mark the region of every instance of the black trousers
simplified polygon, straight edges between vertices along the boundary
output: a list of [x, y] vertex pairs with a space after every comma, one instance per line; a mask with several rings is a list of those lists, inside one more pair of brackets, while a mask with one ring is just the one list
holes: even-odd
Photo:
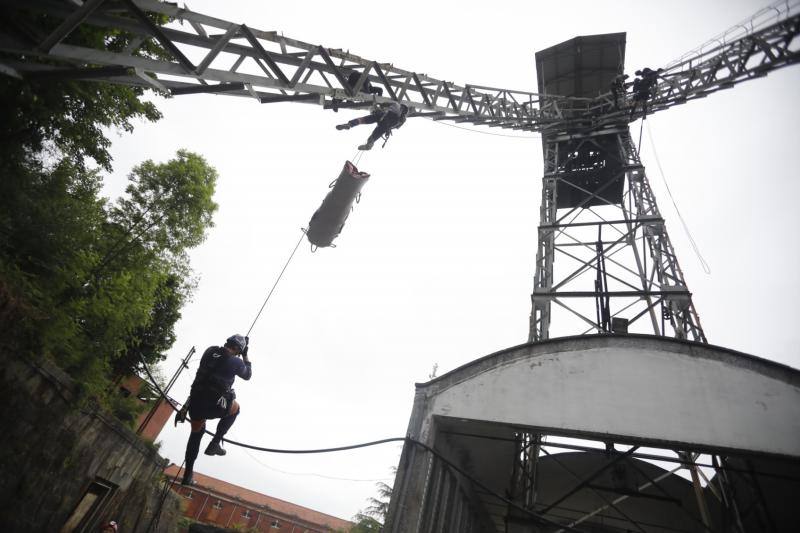
[[360, 124], [370, 124], [377, 123], [377, 125], [369, 137], [368, 142], [374, 142], [382, 136], [387, 133], [396, 125], [400, 118], [399, 116], [394, 113], [389, 112], [382, 114], [372, 114], [352, 120], [348, 123], [352, 126]]

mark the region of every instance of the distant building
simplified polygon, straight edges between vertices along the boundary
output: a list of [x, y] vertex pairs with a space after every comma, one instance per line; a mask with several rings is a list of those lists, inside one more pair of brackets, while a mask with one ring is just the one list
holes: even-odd
[[[195, 472], [193, 477], [196, 484], [189, 487], [175, 484], [171, 487], [187, 502], [183, 515], [194, 521], [219, 527], [239, 529], [245, 531], [253, 530], [266, 533], [312, 533], [347, 532], [353, 526], [351, 522], [297, 505]], [[165, 469], [165, 474], [171, 478], [175, 478], [179, 471], [178, 466], [172, 464]]]
[[137, 375], [132, 375], [123, 379], [119, 384], [120, 393], [125, 397], [134, 396], [147, 408], [137, 417], [134, 428], [141, 436], [154, 442], [174, 411], [171, 404], [177, 404], [170, 397], [167, 401], [157, 393], [150, 392], [150, 387], [145, 387], [146, 381]]

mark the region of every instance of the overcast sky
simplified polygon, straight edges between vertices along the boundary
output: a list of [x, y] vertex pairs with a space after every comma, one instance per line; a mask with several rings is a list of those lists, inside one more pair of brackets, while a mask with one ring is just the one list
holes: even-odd
[[[254, 378], [234, 385], [243, 410], [229, 437], [260, 446], [295, 449], [335, 446], [405, 435], [416, 382], [426, 382], [435, 363], [440, 375], [477, 358], [527, 341], [541, 187], [542, 159], [540, 139], [533, 134], [469, 126], [470, 132], [420, 118], [409, 120], [382, 151], [377, 145], [358, 165], [372, 176], [334, 248], [311, 253], [307, 241], [301, 247], [251, 335]], [[647, 118], [672, 194], [712, 272], [706, 276], [682, 229], [657, 168], [646, 132], [642, 157], [709, 342], [800, 368], [798, 300], [798, 143], [800, 68], [793, 67]], [[203, 155], [220, 173], [215, 200], [221, 205], [206, 242], [190, 254], [200, 285], [177, 326], [178, 340], [162, 370], [169, 376], [192, 345], [199, 350], [194, 363], [175, 385], [171, 396], [184, 400], [203, 349], [246, 331], [301, 233], [344, 163], [369, 134], [367, 125], [340, 133], [333, 126], [359, 114], [303, 104], [260, 104], [244, 98], [194, 95], [156, 101], [165, 118], [154, 125], [140, 124], [133, 134], [114, 137], [115, 172], [107, 181], [106, 195], [118, 196], [133, 165], [145, 159], [165, 161], [183, 147]], [[579, 35], [627, 31], [626, 71], [661, 66], [752, 14], [765, 4], [741, 0], [653, 2], [404, 2], [391, 9], [364, 2], [219, 2], [191, 0], [189, 9], [358, 55], [453, 82], [536, 91], [534, 52]], [[196, 471], [347, 519], [376, 491], [372, 480], [392, 481], [401, 445], [386, 445], [352, 452], [302, 457], [247, 452], [229, 445], [226, 458], [199, 456]], [[161, 435], [163, 455], [180, 465], [189, 428], [167, 426]]]

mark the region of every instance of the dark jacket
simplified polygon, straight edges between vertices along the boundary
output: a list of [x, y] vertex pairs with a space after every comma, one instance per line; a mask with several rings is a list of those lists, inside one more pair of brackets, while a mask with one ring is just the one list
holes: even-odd
[[244, 361], [233, 355], [229, 355], [223, 347], [211, 346], [203, 353], [191, 390], [201, 390], [217, 392], [221, 394], [230, 391], [236, 376], [248, 381], [252, 375], [251, 363]]

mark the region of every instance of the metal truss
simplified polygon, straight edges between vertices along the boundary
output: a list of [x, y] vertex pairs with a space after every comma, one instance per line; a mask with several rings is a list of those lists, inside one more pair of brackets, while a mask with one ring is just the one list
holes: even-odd
[[[630, 94], [615, 106], [610, 93], [591, 98], [573, 98], [473, 85], [460, 85], [331, 48], [310, 44], [270, 31], [263, 31], [154, 0], [87, 0], [81, 4], [70, 0], [0, 0], [0, 12], [6, 21], [0, 30], [0, 51], [7, 53], [0, 63], [0, 71], [8, 75], [105, 81], [147, 87], [172, 95], [211, 93], [250, 97], [262, 103], [293, 101], [320, 104], [327, 108], [361, 107], [396, 100], [438, 120], [451, 120], [495, 127], [547, 132], [594, 129], [609, 124], [627, 123], [644, 114], [644, 109], [637, 110]], [[739, 82], [766, 75], [770, 71], [799, 61], [796, 38], [800, 27], [800, 18], [791, 7], [774, 24], [707, 51], [700, 51], [667, 68], [646, 112], [658, 111], [730, 87]], [[69, 37], [83, 25], [117, 31], [129, 37], [129, 45], [123, 49], [93, 48], [74, 44]], [[43, 13], [55, 24], [47, 32], [18, 23], [20, 11]], [[158, 43], [165, 53], [157, 56], [140, 51], [144, 43]], [[155, 24], [149, 14], [165, 16], [172, 22], [164, 25]], [[382, 96], [363, 91], [368, 83], [382, 90]]]
[[544, 144], [544, 176], [529, 339], [533, 342], [548, 339], [554, 304], [566, 315], [560, 325], [571, 324], [570, 330], [558, 334], [576, 334], [626, 332], [630, 330], [706, 342], [694, 305], [648, 181], [627, 126], [613, 132], [575, 137], [571, 136], [546, 138]]
[[[719, 449], [688, 450], [647, 440], [621, 441], [616, 439], [568, 436], [548, 431], [535, 432], [519, 428], [511, 438], [480, 432], [444, 431], [447, 436], [494, 443], [505, 441], [513, 445], [514, 464], [504, 496], [516, 504], [512, 506], [492, 492], [482, 489], [469, 480], [449, 474], [452, 484], [442, 483], [448, 474], [446, 464], [434, 461], [430, 465], [419, 531], [475, 531], [475, 524], [488, 524], [478, 529], [508, 533], [589, 531], [653, 533], [667, 531], [744, 533], [748, 531], [780, 531], [791, 518], [786, 513], [786, 501], [770, 501], [770, 496], [794, 493], [800, 485], [800, 464], [794, 459], [770, 457]], [[441, 516], [464, 508], [464, 501], [471, 505], [470, 523], [458, 522], [464, 529], [442, 528]], [[669, 526], [672, 514], [684, 525], [679, 530]]]
[[[697, 531], [745, 533], [743, 521], [756, 512], [758, 521], [770, 521], [769, 511], [760, 497], [757, 473], [745, 460], [743, 469], [732, 465], [737, 462], [723, 453], [704, 454], [660, 447], [643, 447], [629, 443], [604, 442], [584, 441], [536, 433], [519, 432], [515, 436], [519, 459], [512, 473], [512, 487], [533, 487], [534, 476], [529, 484], [519, 472], [535, 472], [537, 463], [545, 456], [573, 481], [568, 489], [545, 501], [532, 500], [527, 497], [529, 491], [516, 494], [511, 490], [508, 494], [525, 507], [540, 516], [561, 522], [566, 528], [557, 531], [580, 530], [598, 519], [610, 530], [647, 532], [656, 526], [630, 514], [627, 502], [644, 499], [660, 502], [693, 523]], [[681, 473], [692, 482], [695, 502], [694, 509], [688, 507], [661, 485], [666, 478]], [[599, 466], [589, 472], [576, 472], [558, 457], [563, 452], [582, 453], [605, 457]], [[570, 506], [569, 499], [583, 491], [589, 493], [600, 503], [595, 509], [578, 511]], [[665, 468], [663, 474], [655, 476], [638, 466], [638, 461], [652, 462]], [[508, 508], [505, 522], [527, 523]], [[737, 500], [751, 502], [747, 509], [740, 509]], [[716, 516], [710, 512], [708, 498], [712, 498]], [[547, 478], [535, 479], [539, 483], [548, 483]]]
[[[610, 92], [593, 98], [572, 98], [449, 82], [335, 49], [309, 43], [152, 0], [0, 0], [0, 72], [21, 78], [95, 80], [151, 88], [169, 95], [212, 93], [251, 98], [263, 103], [288, 102], [313, 103], [329, 109], [364, 107], [395, 100], [414, 107], [413, 115], [544, 133], [544, 182], [529, 340], [548, 339], [553, 305], [576, 321], [575, 333], [625, 331], [645, 323], [649, 332], [705, 342], [705, 338], [662, 219], [626, 125], [637, 117], [702, 97], [799, 61], [800, 2], [774, 4], [764, 20], [744, 26], [738, 34], [725, 33], [714, 45], [691, 52], [666, 68], [645, 107], [626, 93], [615, 103]], [[575, 154], [596, 147], [615, 167], [615, 173], [598, 167], [598, 176], [582, 183], [568, 177], [574, 174]], [[102, 28], [119, 35], [125, 46], [114, 46], [108, 41], [91, 48], [78, 37], [83, 27]], [[26, 23], [32, 13], [47, 23], [35, 28]], [[566, 195], [577, 199], [564, 211], [560, 198]], [[606, 194], [623, 186], [624, 198]], [[613, 139], [615, 154], [610, 153], [607, 139]]]
[[[636, 103], [631, 92], [615, 103], [611, 91], [599, 96], [588, 106], [585, 115], [570, 122], [583, 129], [600, 127], [609, 124], [627, 123], [649, 114], [705, 97], [717, 91], [728, 89], [741, 82], [766, 76], [770, 71], [800, 62], [800, 16], [797, 12], [800, 7], [799, 1], [777, 3], [758, 13], [745, 25], [738, 25], [701, 48], [686, 54], [666, 67], [660, 74], [660, 79], [645, 106]], [[761, 26], [755, 25], [760, 20]]]
[[[307, 43], [284, 36], [274, 31], [263, 31], [152, 0], [88, 0], [80, 6], [65, 0], [1, 0], [2, 16], [8, 21], [0, 34], [0, 50], [10, 55], [3, 60], [3, 71], [9, 75], [62, 77], [113, 82], [148, 87], [173, 95], [213, 93], [256, 98], [261, 103], [291, 101], [321, 104], [328, 108], [362, 107], [389, 101], [403, 102], [434, 117], [516, 129], [536, 130], [564, 119], [561, 108], [575, 105], [575, 99], [473, 85], [462, 86], [335, 49]], [[70, 36], [82, 25], [120, 31], [130, 37], [130, 45], [122, 50], [91, 48], [70, 43]], [[43, 13], [58, 23], [47, 33], [26, 28], [22, 32], [16, 23], [22, 10]], [[140, 46], [146, 42], [157, 42], [164, 50], [163, 58], [142, 54]], [[154, 24], [147, 13], [160, 14], [173, 22], [163, 25]], [[382, 96], [363, 91], [367, 83], [382, 90]]]

